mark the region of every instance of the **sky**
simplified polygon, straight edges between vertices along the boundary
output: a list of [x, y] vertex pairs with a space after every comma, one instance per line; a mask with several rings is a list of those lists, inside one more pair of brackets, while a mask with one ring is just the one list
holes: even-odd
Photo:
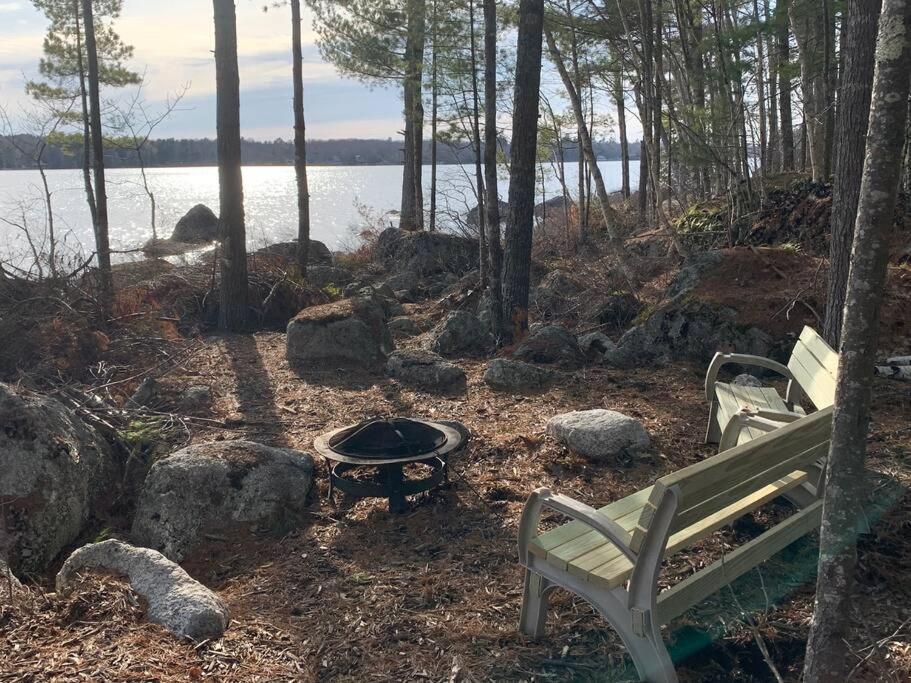
[[[123, 13], [114, 26], [126, 43], [136, 48], [131, 68], [146, 75], [145, 98], [154, 104], [189, 86], [178, 110], [156, 130], [155, 137], [215, 137], [215, 104], [214, 33], [211, 0], [124, 0]], [[238, 44], [241, 90], [241, 132], [244, 137], [265, 140], [293, 137], [291, 103], [290, 8], [262, 11], [264, 0], [237, 0]], [[304, 10], [303, 22], [305, 101], [308, 138], [398, 138], [402, 127], [401, 100], [397, 90], [372, 87], [338, 75], [333, 66], [322, 61], [317, 48], [308, 10]], [[47, 21], [27, 0], [0, 0], [0, 103], [12, 114], [29, 103], [23, 89], [26, 79], [36, 76]]]

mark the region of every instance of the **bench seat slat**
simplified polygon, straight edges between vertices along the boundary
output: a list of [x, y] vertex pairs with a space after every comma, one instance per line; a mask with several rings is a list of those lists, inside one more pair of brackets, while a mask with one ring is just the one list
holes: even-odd
[[[669, 538], [665, 556], [669, 556], [707, 536], [744, 515], [764, 505], [779, 496], [806, 482], [808, 477], [807, 472], [795, 471], [714, 513], [675, 533]], [[586, 573], [586, 579], [609, 589], [619, 586], [628, 579], [632, 571], [632, 566], [627, 558], [618, 553], [612, 557], [606, 557], [605, 562]]]
[[822, 501], [819, 500], [752, 540], [736, 549], [719, 560], [659, 595], [657, 599], [659, 623], [665, 624], [754, 567], [770, 558], [792, 543], [818, 527], [821, 521]]

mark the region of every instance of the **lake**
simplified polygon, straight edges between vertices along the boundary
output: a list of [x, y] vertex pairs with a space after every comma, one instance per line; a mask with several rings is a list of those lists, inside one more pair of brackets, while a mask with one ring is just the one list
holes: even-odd
[[[312, 238], [326, 243], [333, 251], [353, 245], [358, 227], [377, 220], [393, 225], [398, 217], [388, 213], [399, 208], [402, 178], [402, 166], [324, 166], [309, 168]], [[243, 172], [248, 246], [254, 248], [296, 237], [296, 192], [293, 166], [281, 167], [244, 167]], [[218, 180], [216, 167], [156, 168], [147, 170], [150, 185], [156, 197], [158, 236], [168, 237], [177, 221], [191, 206], [203, 202], [218, 213]], [[139, 169], [112, 169], [107, 171], [111, 245], [114, 250], [127, 251], [136, 249], [152, 237], [149, 202], [142, 188]], [[64, 251], [92, 253], [92, 231], [80, 170], [53, 170], [48, 172], [58, 237], [65, 240]], [[41, 241], [46, 229], [39, 174], [35, 171], [0, 171], [0, 216], [21, 224], [23, 213], [36, 242]], [[439, 167], [439, 220], [443, 223], [477, 205], [472, 189], [473, 167], [453, 165]], [[16, 264], [31, 262], [28, 243], [19, 229], [0, 222], [0, 255]], [[621, 188], [621, 162], [605, 161], [598, 163], [610, 192]], [[560, 184], [553, 169], [545, 166], [546, 175], [539, 190], [539, 200], [560, 193]], [[567, 184], [574, 195], [578, 176], [577, 164], [567, 164]], [[425, 203], [429, 205], [430, 166], [424, 166]], [[503, 175], [500, 184], [501, 199], [506, 200], [509, 179]], [[637, 183], [638, 163], [631, 163], [632, 183]], [[134, 257], [122, 254], [114, 256], [118, 261]]]

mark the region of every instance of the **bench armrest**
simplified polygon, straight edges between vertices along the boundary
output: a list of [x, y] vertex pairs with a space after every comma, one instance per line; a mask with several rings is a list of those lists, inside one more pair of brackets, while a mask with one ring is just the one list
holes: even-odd
[[753, 414], [763, 419], [784, 423], [790, 423], [798, 420], [806, 416], [799, 413], [792, 412], [778, 411], [764, 408], [753, 411]]
[[529, 498], [523, 511], [519, 533], [519, 547], [520, 561], [527, 565], [527, 550], [528, 542], [537, 535], [537, 526], [542, 508], [547, 507], [585, 524], [599, 533], [622, 552], [634, 565], [638, 556], [630, 548], [631, 539], [630, 534], [614, 521], [594, 508], [562, 494], [555, 494], [545, 487], [534, 491]]
[[770, 359], [759, 356], [731, 353], [719, 353], [715, 354], [709, 366], [705, 380], [705, 392], [707, 401], [711, 403], [714, 399], [714, 385], [718, 375], [723, 366], [734, 363], [772, 370], [782, 375], [790, 380], [794, 380], [794, 376], [787, 366]]

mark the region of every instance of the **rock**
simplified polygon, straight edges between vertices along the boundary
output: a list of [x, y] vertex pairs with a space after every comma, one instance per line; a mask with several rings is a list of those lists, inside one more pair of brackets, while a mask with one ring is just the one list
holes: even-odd
[[422, 332], [412, 318], [405, 316], [400, 316], [391, 319], [387, 324], [388, 328], [394, 336], [409, 337], [416, 336]]
[[596, 292], [588, 291], [578, 297], [582, 302], [581, 318], [596, 324], [607, 326], [611, 330], [621, 334], [642, 310], [642, 304], [630, 293], [621, 293], [605, 295]]
[[761, 387], [763, 386], [760, 380], [751, 374], [743, 373], [736, 376], [731, 382], [731, 385], [747, 387]]
[[755, 327], [744, 328], [738, 321], [736, 311], [728, 308], [712, 306], [695, 298], [669, 302], [654, 310], [643, 323], [630, 329], [622, 335], [614, 350], [605, 354], [605, 362], [620, 367], [632, 367], [655, 363], [684, 360], [706, 366], [716, 351], [729, 350], [768, 357], [773, 342], [769, 335]]
[[594, 410], [578, 411], [558, 415], [548, 420], [546, 429], [548, 434], [573, 451], [589, 459], [599, 461], [625, 455], [633, 455], [650, 448], [650, 438], [639, 421], [614, 411], [599, 409]]
[[425, 286], [425, 290], [428, 297], [433, 298], [437, 298], [441, 296], [451, 287], [460, 281], [459, 277], [452, 273], [444, 273], [430, 279]]
[[[476, 228], [479, 226], [479, 205], [476, 205], [468, 211], [465, 218], [467, 225]], [[499, 215], [501, 224], [505, 224], [508, 220], [508, 217], [510, 213], [510, 208], [508, 203], [500, 199], [499, 204]]]
[[[332, 265], [333, 261], [332, 253], [324, 243], [316, 240], [309, 240], [308, 265]], [[298, 241], [294, 241], [275, 243], [258, 250], [257, 254], [277, 255], [290, 261], [295, 261], [297, 257]]]
[[0, 556], [0, 607], [7, 603], [10, 598], [14, 599], [25, 590], [17, 578], [12, 572], [4, 560]]
[[119, 477], [119, 467], [107, 442], [94, 430], [54, 399], [40, 396], [0, 383], [0, 550], [5, 556], [11, 570], [19, 575], [40, 573], [61, 551], [77, 539], [94, 516], [104, 512], [105, 506], [113, 497]]
[[207, 385], [193, 385], [182, 391], [180, 398], [180, 402], [182, 409], [190, 414], [195, 414], [206, 411], [212, 405], [212, 389]]
[[380, 261], [393, 273], [411, 273], [418, 278], [444, 272], [461, 274], [477, 267], [479, 254], [475, 240], [440, 232], [410, 232], [395, 228], [388, 228], [379, 235], [376, 242], [376, 252]]
[[576, 305], [574, 298], [580, 294], [584, 288], [578, 283], [561, 271], [553, 271], [544, 276], [541, 282], [534, 290], [531, 299], [531, 305], [537, 313], [546, 317], [566, 314], [569, 309]]
[[545, 325], [530, 333], [515, 350], [512, 355], [514, 359], [529, 362], [551, 364], [559, 364], [569, 368], [581, 366], [585, 363], [586, 358], [575, 337], [564, 328], [558, 325]]
[[404, 291], [410, 293], [416, 288], [417, 283], [412, 274], [406, 273], [398, 273], [386, 279], [381, 283], [380, 287], [387, 289], [391, 292], [397, 292]]
[[375, 299], [356, 297], [302, 310], [288, 325], [286, 354], [289, 361], [307, 365], [334, 363], [346, 366], [373, 367], [385, 362], [386, 356], [395, 348], [385, 321], [385, 314], [382, 307]]
[[448, 314], [430, 333], [430, 350], [444, 356], [466, 355], [471, 356], [485, 355], [493, 350], [494, 344], [493, 338], [488, 330], [474, 314], [464, 310], [460, 310]]
[[465, 372], [456, 365], [445, 360], [437, 354], [420, 350], [400, 350], [392, 353], [387, 361], [387, 373], [392, 377], [406, 384], [414, 385], [431, 391], [452, 392], [464, 389], [467, 382]]
[[599, 360], [603, 358], [604, 354], [612, 351], [616, 349], [616, 345], [603, 333], [599, 331], [594, 331], [581, 336], [578, 339], [579, 346], [585, 355], [592, 360]]
[[135, 547], [117, 540], [109, 540], [80, 547], [66, 561], [56, 577], [56, 590], [65, 596], [72, 587], [79, 573], [91, 570], [109, 572], [125, 577], [135, 592], [148, 603], [147, 618], [152, 622], [158, 624], [177, 636], [195, 640], [216, 639], [222, 636], [230, 620], [228, 609], [217, 595], [191, 577], [181, 567], [154, 550]]
[[710, 251], [701, 254], [686, 263], [668, 286], [664, 295], [665, 299], [670, 300], [677, 299], [687, 294], [698, 286], [700, 280], [705, 274], [722, 263], [725, 257], [718, 251]]
[[352, 281], [353, 277], [350, 272], [342, 268], [329, 265], [315, 265], [309, 267], [307, 273], [307, 279], [311, 285], [322, 290], [328, 287], [333, 287], [338, 288], [340, 292], [346, 285]]
[[484, 375], [484, 382], [494, 389], [501, 391], [518, 392], [539, 390], [544, 388], [555, 378], [555, 373], [551, 370], [539, 367], [519, 361], [502, 358], [497, 358], [490, 363]]
[[283, 531], [294, 527], [307, 508], [307, 496], [313, 483], [313, 462], [310, 456], [300, 451], [270, 447], [246, 441], [227, 441], [193, 445], [155, 463], [150, 470], [140, 493], [131, 533], [140, 544], [159, 551], [172, 560], [181, 561], [196, 544], [202, 534], [217, 531], [229, 533], [263, 530]]
[[135, 391], [128, 400], [128, 406], [133, 407], [149, 407], [157, 398], [158, 383], [153, 377], [148, 377], [143, 380]]
[[178, 221], [172, 234], [170, 240], [176, 242], [191, 243], [195, 244], [212, 242], [219, 239], [219, 220], [212, 210], [201, 203], [192, 208]]

